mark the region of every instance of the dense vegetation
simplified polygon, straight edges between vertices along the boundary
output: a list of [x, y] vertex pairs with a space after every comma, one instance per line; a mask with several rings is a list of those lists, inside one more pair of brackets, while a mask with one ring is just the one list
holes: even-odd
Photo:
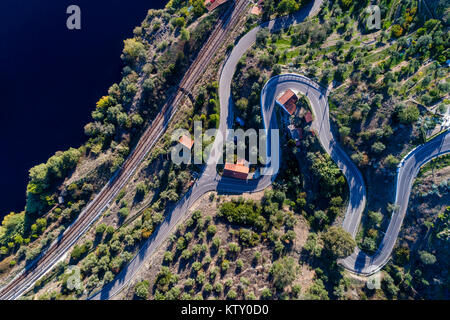
[[[270, 76], [285, 71], [302, 73], [326, 86], [332, 86], [329, 102], [332, 126], [351, 159], [360, 167], [368, 187], [368, 200], [369, 213], [363, 219], [363, 230], [358, 235], [358, 242], [365, 251], [372, 253], [376, 250], [389, 220], [389, 216], [392, 211], [392, 193], [378, 192], [385, 189], [386, 183], [393, 189], [396, 168], [401, 158], [410, 150], [435, 133], [443, 119], [438, 115], [444, 113], [448, 105], [448, 96], [450, 85], [446, 63], [449, 54], [448, 33], [444, 30], [448, 27], [446, 19], [439, 20], [429, 15], [425, 9], [419, 12], [417, 1], [383, 1], [377, 2], [381, 10], [382, 31], [366, 30], [365, 20], [367, 16], [365, 11], [368, 1], [325, 1], [317, 19], [307, 21], [286, 31], [269, 34], [267, 30], [261, 30], [257, 36], [256, 48], [248, 53], [238, 65], [238, 74], [242, 73], [233, 86], [233, 95], [237, 100], [237, 114], [252, 126], [260, 123], [259, 114], [254, 111], [259, 102], [259, 92], [262, 85]], [[240, 94], [246, 99], [238, 100]]]
[[[143, 281], [137, 283], [134, 293], [136, 298], [173, 299], [205, 298], [250, 299], [286, 299], [290, 298], [323, 299], [342, 297], [349, 283], [343, 276], [343, 270], [336, 264], [336, 259], [354, 248], [355, 244], [353, 240], [342, 228], [333, 227], [323, 234], [325, 247], [323, 251], [322, 234], [341, 211], [344, 204], [341, 197], [347, 193], [345, 179], [332, 161], [322, 152], [317, 140], [311, 134], [303, 143], [310, 144], [312, 153], [303, 152], [284, 139], [283, 154], [286, 160], [272, 190], [266, 191], [261, 201], [245, 200], [241, 198], [223, 202], [219, 207], [215, 217], [203, 217], [201, 211], [195, 211], [185, 225], [177, 229], [176, 234], [172, 237], [164, 255], [164, 265], [156, 276], [153, 285]], [[275, 262], [266, 270], [267, 274], [257, 286], [266, 286], [254, 292], [254, 283], [245, 276], [238, 276], [247, 266], [255, 268], [262, 263], [259, 247], [270, 252], [270, 260]], [[297, 235], [293, 229], [302, 215], [312, 230], [300, 256], [293, 250]], [[303, 263], [307, 264], [317, 272], [313, 285], [301, 294], [301, 287], [296, 281]], [[313, 174], [324, 179], [318, 192], [304, 192], [308, 179], [316, 179]], [[309, 175], [302, 176], [297, 161], [307, 163], [305, 170]], [[222, 226], [226, 226], [229, 231], [218, 233]], [[213, 195], [209, 201], [215, 201]]]

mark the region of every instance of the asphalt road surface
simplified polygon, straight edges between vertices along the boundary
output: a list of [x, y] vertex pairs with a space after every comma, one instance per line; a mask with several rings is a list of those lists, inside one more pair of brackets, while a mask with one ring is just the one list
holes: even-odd
[[[401, 162], [397, 170], [395, 203], [396, 209], [392, 214], [390, 222], [384, 237], [377, 251], [373, 256], [369, 256], [361, 251], [357, 248], [352, 255], [339, 261], [347, 269], [359, 274], [370, 275], [380, 270], [389, 260], [394, 247], [404, 218], [407, 210], [412, 185], [415, 178], [419, 172], [421, 167], [435, 157], [445, 154], [450, 153], [450, 131], [446, 131], [425, 144], [418, 147], [408, 154]], [[353, 218], [349, 217], [350, 221]]]

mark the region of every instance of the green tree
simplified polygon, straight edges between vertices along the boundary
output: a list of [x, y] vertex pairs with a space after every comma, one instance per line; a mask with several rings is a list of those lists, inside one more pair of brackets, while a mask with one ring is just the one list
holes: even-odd
[[323, 279], [316, 279], [313, 284], [308, 290], [308, 292], [305, 297], [306, 299], [311, 300], [328, 300], [329, 298], [328, 293], [322, 280]]
[[206, 8], [203, 0], [190, 0], [191, 5], [193, 6], [193, 10], [192, 11], [195, 17], [198, 17], [202, 15], [206, 12]]
[[261, 299], [271, 299], [272, 297], [272, 293], [270, 289], [268, 288], [264, 288], [261, 292]]
[[403, 246], [398, 248], [395, 251], [395, 260], [398, 265], [402, 266], [406, 264], [409, 260], [410, 256], [410, 252], [409, 248]]
[[119, 210], [119, 215], [122, 219], [126, 218], [129, 214], [129, 209], [126, 207], [124, 207]]
[[417, 121], [420, 115], [419, 109], [414, 105], [410, 105], [406, 107], [404, 107], [399, 111], [398, 116], [401, 123], [409, 124], [413, 123]]
[[281, 290], [292, 283], [295, 279], [298, 272], [298, 265], [292, 257], [286, 256], [274, 262], [270, 270], [270, 275], [272, 276], [274, 285], [278, 290]]
[[399, 25], [396, 24], [391, 27], [391, 34], [392, 36], [397, 38], [401, 36], [402, 36], [403, 32], [403, 28]]
[[184, 28], [182, 28], [181, 33], [181, 39], [187, 41], [189, 41], [190, 37], [190, 33], [189, 30], [188, 30]]
[[382, 142], [375, 142], [372, 146], [371, 148], [373, 152], [377, 153], [378, 154], [384, 151], [386, 147]]
[[179, 28], [184, 27], [185, 23], [185, 21], [184, 17], [175, 17], [170, 20], [170, 22], [174, 27]]
[[345, 8], [348, 8], [352, 5], [353, 1], [354, 0], [341, 0], [342, 3]]
[[232, 290], [230, 290], [227, 295], [227, 299], [232, 300], [236, 299], [237, 298], [237, 294], [236, 291]]
[[143, 59], [145, 58], [146, 54], [145, 46], [140, 42], [135, 39], [131, 38], [132, 39], [126, 39], [124, 42], [124, 47], [122, 57], [123, 60], [130, 65], [134, 65], [139, 62]]
[[422, 95], [421, 99], [423, 103], [427, 106], [431, 105], [433, 101], [433, 99], [431, 95], [427, 93], [423, 95]]
[[437, 259], [436, 258], [433, 254], [430, 253], [425, 251], [421, 251], [420, 253], [419, 251], [420, 260], [421, 260], [423, 264], [427, 265], [431, 265], [435, 263]]
[[328, 230], [323, 236], [324, 248], [330, 253], [337, 258], [343, 258], [349, 256], [354, 250], [356, 246], [356, 242], [355, 241], [350, 234], [341, 227], [335, 226], [331, 226]]
[[385, 165], [390, 168], [394, 168], [398, 165], [399, 161], [396, 157], [391, 154], [385, 158], [383, 162], [384, 164]]
[[143, 299], [147, 299], [149, 294], [149, 282], [146, 280], [139, 282], [135, 287], [135, 294], [138, 298]]
[[446, 82], [440, 82], [438, 85], [438, 87], [439, 91], [440, 91], [445, 94], [446, 92], [447, 94], [450, 90], [450, 83]]
[[369, 210], [368, 215], [371, 221], [374, 225], [378, 225], [382, 222], [383, 218], [383, 216], [381, 212], [379, 211], [370, 211]]
[[293, 13], [299, 10], [299, 3], [295, 0], [281, 0], [277, 7], [277, 12], [281, 15], [287, 13]]
[[146, 183], [141, 181], [141, 182], [138, 183], [136, 187], [136, 196], [139, 200], [142, 199], [145, 195], [147, 191], [147, 189], [145, 184]]

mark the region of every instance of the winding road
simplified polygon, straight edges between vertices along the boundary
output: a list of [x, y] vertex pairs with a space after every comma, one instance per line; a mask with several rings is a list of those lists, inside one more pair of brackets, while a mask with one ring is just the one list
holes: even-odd
[[[134, 277], [147, 260], [169, 236], [197, 199], [209, 191], [215, 191], [233, 193], [256, 192], [267, 188], [276, 177], [277, 167], [281, 160], [281, 153], [270, 154], [271, 144], [266, 147], [274, 172], [267, 171], [258, 179], [245, 181], [222, 177], [216, 173], [216, 165], [223, 151], [223, 141], [220, 137], [231, 140], [227, 130], [233, 127], [233, 102], [231, 98], [231, 83], [238, 61], [255, 42], [258, 31], [266, 27], [271, 33], [299, 23], [308, 17], [315, 15], [320, 9], [323, 0], [312, 1], [295, 14], [275, 19], [256, 27], [243, 36], [235, 46], [225, 62], [219, 81], [220, 113], [219, 135], [215, 139], [208, 161], [200, 177], [188, 192], [182, 198], [143, 246], [138, 253], [113, 281], [104, 286], [100, 291], [92, 295], [89, 299], [110, 299], [117, 295]], [[317, 133], [322, 146], [342, 171], [346, 178], [350, 189], [349, 203], [343, 224], [344, 228], [355, 238], [366, 203], [366, 190], [362, 174], [337, 142], [330, 127], [329, 116], [328, 91], [308, 78], [297, 74], [284, 74], [272, 78], [266, 83], [261, 93], [261, 111], [265, 128], [268, 136], [268, 145], [272, 142], [271, 129], [277, 129], [275, 102], [277, 95], [289, 88], [303, 93], [309, 100], [315, 116], [312, 127]], [[413, 181], [421, 166], [436, 156], [450, 152], [450, 132], [445, 132], [423, 145], [415, 149], [402, 160], [397, 171], [395, 203], [398, 209], [393, 213], [385, 236], [376, 254], [369, 257], [357, 248], [352, 255], [339, 261], [345, 268], [354, 273], [369, 275], [379, 270], [389, 259], [405, 215]], [[19, 295], [16, 290], [13, 296], [16, 299]]]
[[[256, 35], [263, 27], [272, 32], [300, 23], [307, 17], [315, 15], [320, 9], [322, 1], [313, 1], [293, 15], [276, 19], [256, 27], [243, 36], [235, 46], [224, 64], [219, 83], [220, 115], [219, 135], [217, 135], [205, 168], [198, 180], [144, 245], [136, 256], [114, 280], [89, 298], [92, 299], [110, 299], [117, 295], [133, 278], [143, 265], [143, 262], [151, 256], [173, 231], [175, 227], [196, 200], [209, 191], [216, 191], [240, 194], [246, 192], [255, 192], [263, 190], [271, 184], [276, 176], [276, 165], [282, 160], [274, 155], [268, 154], [272, 164], [276, 163], [274, 172], [262, 176], [258, 179], [245, 181], [222, 177], [217, 174], [216, 166], [222, 154], [224, 138], [228, 140], [233, 139], [227, 134], [234, 124], [233, 103], [231, 96], [231, 83], [238, 61], [256, 41]], [[366, 204], [366, 190], [364, 180], [359, 170], [337, 142], [330, 127], [328, 97], [328, 90], [304, 76], [296, 74], [283, 74], [272, 78], [266, 83], [261, 93], [261, 111], [269, 142], [271, 141], [271, 129], [277, 129], [276, 113], [274, 113], [275, 99], [279, 94], [287, 89], [293, 89], [302, 93], [307, 97], [315, 115], [312, 127], [317, 133], [322, 146], [342, 171], [348, 183], [350, 192], [349, 202], [342, 227], [355, 238]], [[401, 162], [397, 171], [395, 203], [398, 209], [393, 213], [385, 236], [376, 254], [370, 257], [357, 248], [352, 255], [339, 261], [349, 271], [359, 274], [370, 275], [382, 268], [388, 261], [395, 243], [406, 212], [413, 181], [421, 166], [435, 157], [450, 152], [450, 132], [445, 132], [427, 143], [413, 150]], [[266, 148], [270, 154], [270, 145]]]

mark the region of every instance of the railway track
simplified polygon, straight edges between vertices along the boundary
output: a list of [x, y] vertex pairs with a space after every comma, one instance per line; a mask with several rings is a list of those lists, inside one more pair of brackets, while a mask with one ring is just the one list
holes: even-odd
[[178, 109], [177, 107], [185, 95], [184, 90], [190, 92], [214, 55], [215, 51], [222, 45], [229, 31], [236, 23], [248, 5], [248, 0], [238, 0], [235, 5], [230, 7], [225, 13], [223, 17], [216, 25], [211, 34], [180, 82], [179, 88], [163, 107], [160, 112], [143, 134], [133, 151], [119, 170], [106, 185], [88, 205], [79, 216], [77, 220], [37, 258], [32, 262], [8, 284], [0, 289], [0, 300], [17, 299], [31, 287], [38, 280], [50, 270], [67, 252], [70, 248], [88, 229], [100, 216], [103, 211], [108, 208], [111, 202], [133, 174], [139, 165], [164, 131]]

